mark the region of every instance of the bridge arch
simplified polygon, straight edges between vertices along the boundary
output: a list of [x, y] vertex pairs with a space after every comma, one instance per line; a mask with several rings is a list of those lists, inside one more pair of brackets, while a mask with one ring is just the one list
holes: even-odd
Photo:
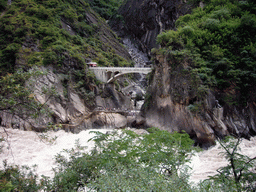
[[125, 74], [134, 73], [138, 73], [147, 74], [151, 72], [152, 70], [153, 69], [149, 67], [145, 68], [127, 67], [89, 67], [89, 69], [93, 71], [97, 79], [103, 82], [108, 83], [112, 82], [117, 78]]
[[148, 74], [145, 72], [121, 72], [123, 73], [118, 73], [110, 78], [111, 79], [108, 79], [107, 83], [111, 83], [115, 81], [117, 78], [126, 74], [133, 74], [131, 73], [136, 74], [137, 73]]

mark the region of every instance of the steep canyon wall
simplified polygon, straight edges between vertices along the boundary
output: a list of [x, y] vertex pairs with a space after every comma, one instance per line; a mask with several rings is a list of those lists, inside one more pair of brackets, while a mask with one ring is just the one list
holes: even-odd
[[[126, 105], [130, 105], [130, 99], [126, 97], [115, 89], [115, 85], [96, 85], [96, 80], [84, 62], [82, 65], [80, 61], [90, 58], [95, 60], [99, 50], [94, 50], [95, 44], [92, 39], [91, 43], [93, 46], [85, 45], [88, 49], [87, 54], [79, 54], [81, 57], [79, 61], [69, 50], [53, 52], [54, 57], [62, 59], [57, 66], [56, 61], [50, 61], [42, 66], [34, 67], [44, 75], [32, 77], [27, 83], [33, 81], [32, 93], [30, 96], [43, 105], [50, 109], [50, 114], [41, 114], [36, 120], [30, 117], [22, 118], [18, 115], [6, 110], [0, 110], [0, 125], [6, 127], [11, 127], [24, 130], [30, 130], [43, 131], [49, 128], [49, 125], [59, 124], [61, 128], [74, 132], [78, 132], [85, 129], [94, 127], [109, 126], [124, 127], [126, 124], [126, 118], [121, 115], [116, 113], [112, 114], [94, 112], [94, 108], [99, 106], [103, 107], [116, 108]], [[130, 56], [127, 50], [120, 42], [115, 34], [104, 20], [90, 8], [84, 8], [84, 12], [85, 22], [89, 25], [94, 26], [95, 30], [95, 39], [98, 38], [98, 42], [101, 42], [101, 52], [105, 53], [111, 48], [111, 56], [116, 54], [120, 57], [130, 61]], [[22, 46], [18, 51], [14, 66], [15, 70], [24, 69], [24, 71], [35, 70], [28, 63], [28, 57], [35, 53], [38, 55], [46, 55], [46, 51], [42, 48], [43, 40], [35, 38], [33, 35], [27, 35], [22, 42]], [[79, 31], [79, 27], [75, 26], [77, 23], [72, 22], [62, 17], [58, 26], [65, 31], [67, 36], [71, 38], [81, 38]], [[84, 40], [89, 35], [87, 30], [83, 29], [85, 35]], [[19, 111], [24, 115], [25, 110], [21, 108]]]
[[[145, 102], [141, 114], [145, 121], [145, 126], [149, 127], [153, 126], [171, 131], [177, 131], [186, 130], [197, 143], [206, 147], [214, 143], [215, 137], [222, 137], [230, 134], [248, 137], [255, 134], [256, 128], [255, 126], [256, 118], [255, 114], [256, 110], [256, 106], [255, 102], [248, 102], [246, 107], [236, 106], [225, 102], [220, 104], [218, 99], [227, 93], [220, 92], [217, 88], [206, 89], [197, 75], [193, 73], [192, 61], [188, 58], [172, 58], [166, 53], [151, 53], [151, 49], [160, 47], [156, 42], [157, 35], [163, 31], [171, 29], [175, 30], [175, 21], [181, 16], [185, 14], [190, 13], [193, 6], [186, 1], [178, 0], [171, 1], [155, 0], [129, 0], [120, 9], [119, 13], [124, 17], [125, 25], [115, 25], [120, 34], [128, 34], [136, 40], [141, 45], [141, 49], [149, 55], [153, 55], [154, 69], [151, 75]], [[226, 90], [231, 94], [236, 94], [235, 90]], [[205, 6], [202, 2], [195, 6]]]
[[150, 127], [156, 127], [170, 131], [171, 132], [184, 130], [192, 136], [200, 146], [207, 147], [212, 145], [217, 137], [221, 138], [227, 135], [232, 135], [243, 136], [247, 138], [256, 133], [256, 107], [255, 103], [248, 103], [247, 107], [241, 108], [224, 104], [223, 106], [218, 103], [218, 91], [202, 91], [202, 85], [199, 79], [193, 75], [190, 60], [185, 58], [179, 61], [175, 60], [169, 60], [167, 56], [159, 55], [155, 55], [155, 68], [151, 75], [150, 84], [146, 95], [146, 99], [142, 111], [142, 115], [145, 119], [145, 126]]
[[112, 27], [122, 36], [126, 36], [129, 35], [140, 44], [142, 50], [150, 55], [151, 48], [157, 47], [156, 40], [157, 35], [163, 31], [166, 30], [175, 28], [175, 22], [179, 16], [186, 14], [190, 12], [190, 5], [187, 4], [186, 1], [180, 0], [167, 1], [163, 0], [128, 0], [119, 10], [119, 14], [122, 15], [125, 24], [116, 24]]

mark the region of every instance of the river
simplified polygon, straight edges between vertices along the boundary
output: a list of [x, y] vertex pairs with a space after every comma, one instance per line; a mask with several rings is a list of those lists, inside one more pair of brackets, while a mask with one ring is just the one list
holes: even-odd
[[[69, 149], [75, 146], [76, 140], [79, 139], [81, 146], [88, 146], [87, 150], [91, 150], [94, 145], [93, 141], [87, 141], [91, 138], [96, 134], [89, 132], [94, 131], [100, 131], [105, 133], [111, 129], [95, 129], [82, 131], [78, 134], [73, 134], [69, 132], [65, 132], [62, 130], [55, 132], [51, 131], [46, 134], [51, 138], [58, 137], [51, 145], [49, 142], [45, 142], [45, 140], [40, 140], [39, 134], [32, 131], [24, 131], [16, 129], [6, 129], [6, 133], [3, 128], [0, 128], [0, 134], [9, 141], [4, 143], [4, 147], [2, 152], [0, 156], [0, 162], [2, 162], [6, 159], [9, 164], [26, 165], [31, 166], [35, 164], [37, 165], [37, 173], [39, 176], [42, 175], [53, 177], [52, 167], [56, 166], [54, 159], [55, 155], [60, 152], [64, 149]], [[193, 157], [192, 157], [190, 166], [192, 167], [191, 174], [191, 181], [196, 182], [204, 179], [217, 173], [216, 170], [222, 166], [226, 166], [227, 162], [219, 153], [222, 151], [217, 143], [217, 145], [198, 153]], [[250, 141], [244, 139], [240, 145], [243, 154], [245, 154], [251, 157], [255, 156], [256, 146], [256, 137], [252, 137]], [[1, 168], [3, 168], [3, 164], [1, 164]], [[144, 130], [137, 130], [142, 132]]]

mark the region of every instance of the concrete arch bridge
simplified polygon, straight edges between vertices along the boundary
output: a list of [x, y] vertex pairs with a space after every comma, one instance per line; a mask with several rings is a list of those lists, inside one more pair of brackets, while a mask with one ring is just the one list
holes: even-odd
[[138, 73], [147, 74], [151, 72], [152, 70], [152, 68], [148, 67], [144, 68], [132, 67], [89, 67], [90, 70], [93, 71], [97, 79], [105, 83], [110, 83], [114, 81], [114, 80], [120, 76], [125, 75], [123, 74]]

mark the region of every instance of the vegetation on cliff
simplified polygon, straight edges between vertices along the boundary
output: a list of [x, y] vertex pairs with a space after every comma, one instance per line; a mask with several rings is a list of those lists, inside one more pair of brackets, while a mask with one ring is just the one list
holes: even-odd
[[120, 18], [121, 17], [118, 13], [118, 9], [122, 4], [125, 1], [123, 0], [88, 0], [88, 2], [94, 11], [95, 11], [99, 14], [105, 19], [107, 20], [112, 19]]
[[[61, 67], [66, 60], [73, 60], [76, 64], [78, 68], [84, 68], [85, 62], [85, 58], [90, 58], [96, 60], [101, 65], [114, 65], [114, 60], [120, 65], [125, 65], [129, 64], [126, 60], [116, 54], [114, 48], [99, 39], [102, 34], [102, 28], [108, 28], [103, 21], [95, 14], [86, 1], [65, 1], [51, 0], [40, 2], [29, 0], [14, 0], [11, 5], [7, 6], [0, 18], [1, 25], [0, 32], [1, 75], [7, 72], [12, 72], [17, 64], [29, 66], [38, 65], [52, 65]], [[113, 33], [113, 41], [116, 41]], [[92, 21], [94, 19], [97, 21]]]
[[[182, 59], [187, 58], [190, 62], [190, 73], [195, 75], [203, 84], [199, 87], [206, 92], [211, 89], [219, 92], [217, 98], [221, 105], [228, 105], [245, 106], [250, 102], [255, 101], [256, 60], [256, 40], [255, 36], [256, 28], [256, 5], [255, 1], [249, 0], [245, 1], [231, 0], [209, 0], [204, 2], [204, 5], [193, 9], [192, 13], [180, 17], [176, 22], [176, 30], [166, 31], [158, 36], [157, 41], [161, 46], [157, 54], [164, 54], [170, 59]], [[199, 3], [199, 1], [190, 1], [194, 3]]]
[[[20, 107], [26, 108], [30, 106], [25, 104], [29, 101], [34, 104], [33, 90], [25, 86], [26, 80], [36, 78], [38, 74], [32, 74], [30, 69], [36, 67], [40, 70], [41, 66], [45, 67], [52, 66], [55, 72], [65, 74], [63, 84], [67, 90], [70, 84], [78, 93], [86, 98], [91, 95], [97, 83], [98, 83], [93, 74], [88, 70], [86, 65], [87, 59], [91, 59], [97, 62], [99, 66], [131, 66], [128, 54], [119, 42], [118, 38], [106, 23], [89, 5], [103, 7], [107, 2], [86, 1], [52, 0], [43, 1], [31, 0], [12, 0], [9, 6], [6, 0], [0, 0], [0, 76], [1, 82], [0, 101], [0, 111], [14, 109], [21, 112]], [[111, 5], [113, 10], [117, 9], [121, 1], [113, 2]], [[41, 110], [40, 103], [36, 109]], [[31, 111], [35, 110], [31, 105]], [[91, 101], [95, 98], [89, 98]], [[89, 107], [92, 105], [88, 102]]]

